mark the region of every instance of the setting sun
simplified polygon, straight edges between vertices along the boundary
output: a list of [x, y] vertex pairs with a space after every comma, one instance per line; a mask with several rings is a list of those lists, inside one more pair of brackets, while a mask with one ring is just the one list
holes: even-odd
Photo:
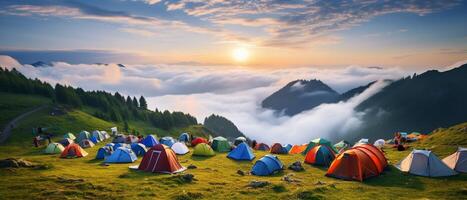
[[248, 60], [250, 56], [250, 52], [247, 49], [243, 48], [237, 48], [233, 50], [232, 55], [233, 59], [238, 62], [244, 62]]

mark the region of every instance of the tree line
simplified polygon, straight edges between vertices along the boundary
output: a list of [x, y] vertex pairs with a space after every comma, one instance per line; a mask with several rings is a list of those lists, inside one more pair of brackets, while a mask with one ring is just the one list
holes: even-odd
[[26, 77], [15, 69], [10, 70], [0, 67], [0, 92], [27, 94], [38, 95], [50, 98], [55, 102], [74, 108], [81, 108], [85, 106], [94, 108], [95, 112], [92, 114], [97, 117], [105, 120], [117, 122], [138, 121], [145, 121], [150, 123], [156, 127], [168, 130], [175, 127], [184, 127], [197, 124], [197, 119], [189, 114], [181, 112], [160, 111], [157, 109], [154, 111], [148, 110], [147, 100], [142, 96], [138, 98], [129, 96], [125, 97], [117, 92], [113, 94], [105, 91], [86, 91], [81, 88], [76, 88], [69, 86], [57, 84], [53, 87], [48, 83], [37, 79], [31, 79]]

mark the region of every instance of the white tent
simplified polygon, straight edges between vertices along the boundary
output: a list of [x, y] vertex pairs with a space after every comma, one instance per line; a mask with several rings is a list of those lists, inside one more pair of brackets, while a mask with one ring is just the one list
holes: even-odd
[[117, 127], [112, 127], [111, 130], [112, 135], [115, 136], [119, 133], [118, 132]]
[[356, 142], [354, 146], [356, 146], [362, 144], [368, 144], [369, 143], [369, 139], [365, 138], [360, 139], [357, 143]]
[[424, 150], [413, 150], [407, 157], [394, 166], [402, 171], [417, 175], [433, 177], [448, 176], [456, 175], [457, 173], [440, 160], [435, 154], [430, 151]]
[[171, 147], [171, 148], [176, 154], [181, 155], [188, 153], [189, 151], [188, 147], [183, 143], [179, 142], [174, 143]]
[[443, 162], [449, 167], [454, 170], [458, 172], [467, 173], [467, 148], [465, 148], [459, 147], [457, 151], [453, 154], [443, 159]]
[[103, 135], [105, 140], [110, 139], [111, 136], [105, 131], [100, 131]]
[[380, 148], [384, 147], [385, 143], [385, 140], [383, 139], [379, 139], [375, 141], [373, 145]]
[[95, 139], [96, 137], [97, 142], [100, 142], [105, 140], [105, 136], [99, 131], [98, 130], [94, 130], [92, 133], [92, 135]]

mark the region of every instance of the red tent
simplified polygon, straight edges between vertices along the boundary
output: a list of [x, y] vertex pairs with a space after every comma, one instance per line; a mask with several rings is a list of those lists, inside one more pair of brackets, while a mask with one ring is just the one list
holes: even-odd
[[140, 170], [151, 172], [168, 173], [177, 173], [185, 170], [185, 168], [179, 163], [175, 153], [174, 154], [173, 150], [166, 146], [161, 144], [157, 144], [146, 152], [138, 168]]
[[257, 143], [255, 147], [254, 148], [255, 150], [259, 150], [268, 151], [270, 150], [270, 148], [267, 144], [261, 143]]
[[61, 154], [60, 157], [63, 158], [84, 157], [88, 155], [88, 153], [82, 149], [79, 145], [75, 143], [72, 143], [68, 145]]
[[200, 143], [204, 143], [209, 144], [208, 140], [205, 139], [201, 137], [199, 137], [195, 138], [194, 140], [192, 140], [191, 144], [193, 147]]
[[276, 154], [286, 154], [288, 153], [287, 149], [283, 147], [280, 143], [277, 143], [273, 144], [273, 145], [270, 150], [271, 153]]
[[379, 175], [384, 169], [387, 165], [387, 161], [382, 152], [375, 147], [367, 144], [362, 144], [364, 145], [359, 145], [347, 150], [340, 154], [338, 156], [331, 164], [326, 174], [328, 176], [348, 180], [355, 180], [362, 181], [367, 178]]

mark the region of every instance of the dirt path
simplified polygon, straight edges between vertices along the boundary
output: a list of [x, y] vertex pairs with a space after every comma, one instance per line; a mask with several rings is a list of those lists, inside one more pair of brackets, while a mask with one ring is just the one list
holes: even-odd
[[17, 122], [28, 116], [33, 113], [41, 110], [47, 107], [49, 105], [42, 105], [20, 115], [15, 118], [8, 123], [0, 134], [0, 144], [4, 143], [9, 137], [11, 134], [11, 130], [16, 127]]

